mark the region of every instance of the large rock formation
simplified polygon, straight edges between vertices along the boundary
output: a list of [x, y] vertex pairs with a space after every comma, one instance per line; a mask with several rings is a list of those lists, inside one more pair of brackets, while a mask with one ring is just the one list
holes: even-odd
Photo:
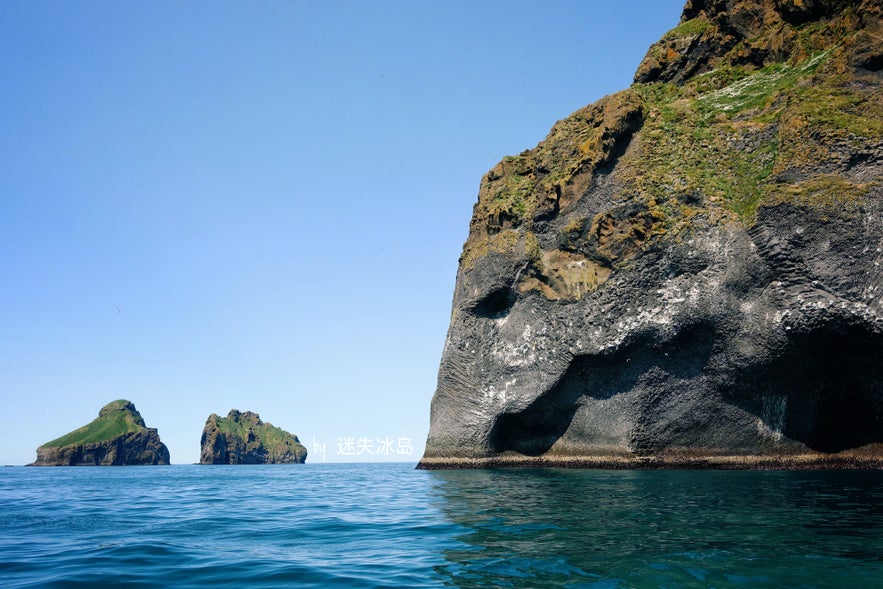
[[483, 178], [458, 271], [451, 323], [443, 354], [422, 468], [540, 463], [544, 464], [623, 467], [648, 466], [878, 466], [883, 464], [883, 120], [881, 4], [875, 0], [689, 0], [680, 24], [650, 49], [629, 89], [605, 98], [558, 122], [539, 146], [502, 161]]
[[308, 452], [296, 436], [268, 423], [262, 422], [258, 414], [248, 411], [243, 412], [233, 409], [225, 419], [213, 413], [208, 417], [201, 439], [201, 464], [269, 464], [304, 463]]
[[106, 405], [100, 410], [98, 418], [88, 424], [61, 437], [44, 444], [37, 449], [37, 458], [33, 465], [38, 466], [93, 466], [152, 465], [169, 464], [169, 451], [161, 441], [156, 428], [147, 428], [143, 419], [132, 403], [126, 400], [117, 400]]

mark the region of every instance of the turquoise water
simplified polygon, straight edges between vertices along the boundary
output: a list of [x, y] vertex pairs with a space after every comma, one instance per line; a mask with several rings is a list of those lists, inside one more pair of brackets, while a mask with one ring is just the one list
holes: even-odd
[[297, 466], [205, 466], [0, 469], [0, 587], [547, 587], [590, 588], [663, 587], [883, 587], [883, 472], [741, 472], [510, 470], [421, 472], [408, 465], [307, 465]]

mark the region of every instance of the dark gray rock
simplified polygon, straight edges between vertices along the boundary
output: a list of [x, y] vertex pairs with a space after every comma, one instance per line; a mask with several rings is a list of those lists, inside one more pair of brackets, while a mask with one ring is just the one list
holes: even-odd
[[88, 424], [38, 448], [34, 466], [111, 466], [134, 465], [168, 465], [170, 461], [169, 449], [160, 440], [157, 429], [147, 428], [143, 418], [131, 402], [121, 399], [108, 404], [101, 409], [97, 418]]
[[[457, 276], [451, 321], [440, 368], [423, 468], [527, 464], [621, 467], [846, 467], [883, 465], [883, 124], [880, 72], [869, 69], [868, 32], [880, 31], [880, 7], [872, 2], [813, 3], [689, 1], [679, 31], [649, 53], [633, 87], [559, 121], [540, 146], [499, 163], [483, 180]], [[653, 75], [648, 63], [665, 52], [666, 60]], [[701, 34], [706, 46], [673, 38]], [[763, 57], [756, 62], [745, 57], [751, 46]]]
[[94, 443], [56, 448], [39, 448], [34, 466], [113, 466], [136, 465], [168, 465], [170, 460], [168, 448], [161, 442], [156, 428], [145, 428], [139, 431], [126, 433], [107, 442]]

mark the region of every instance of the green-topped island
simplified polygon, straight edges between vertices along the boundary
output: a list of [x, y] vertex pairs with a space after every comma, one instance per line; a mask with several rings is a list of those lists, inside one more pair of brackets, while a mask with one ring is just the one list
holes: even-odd
[[249, 411], [241, 412], [233, 408], [225, 419], [212, 412], [207, 420], [201, 439], [201, 451], [200, 464], [281, 464], [304, 463], [307, 456], [307, 450], [300, 442], [297, 436], [261, 420], [259, 414]]
[[41, 445], [37, 450], [37, 458], [33, 466], [104, 466], [169, 464], [169, 450], [161, 441], [156, 428], [147, 428], [143, 419], [133, 404], [129, 400], [120, 399], [105, 405], [95, 420], [65, 435]]

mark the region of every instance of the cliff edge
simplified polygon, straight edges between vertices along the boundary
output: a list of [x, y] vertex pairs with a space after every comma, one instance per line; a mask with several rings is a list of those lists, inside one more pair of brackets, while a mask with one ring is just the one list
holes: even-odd
[[169, 465], [169, 451], [161, 441], [156, 428], [147, 428], [141, 415], [129, 400], [117, 400], [106, 405], [101, 409], [97, 418], [88, 424], [61, 437], [41, 445], [37, 450], [37, 458], [33, 466], [109, 466], [132, 465]]
[[883, 96], [883, 4], [869, 0], [689, 0], [679, 25], [649, 49], [629, 89], [606, 97], [558, 122], [539, 146], [503, 160], [483, 177], [457, 273], [451, 322], [441, 362], [422, 468], [474, 467], [506, 464], [614, 467], [858, 467], [883, 465]]
[[275, 464], [304, 463], [308, 452], [296, 436], [261, 420], [258, 414], [249, 411], [241, 412], [233, 408], [225, 419], [213, 413], [208, 417], [201, 439], [201, 464]]

